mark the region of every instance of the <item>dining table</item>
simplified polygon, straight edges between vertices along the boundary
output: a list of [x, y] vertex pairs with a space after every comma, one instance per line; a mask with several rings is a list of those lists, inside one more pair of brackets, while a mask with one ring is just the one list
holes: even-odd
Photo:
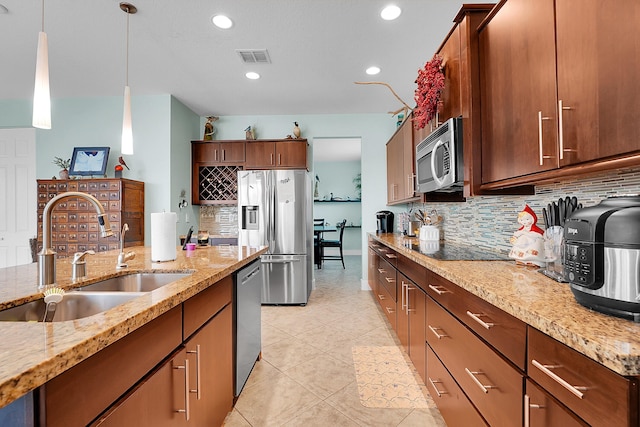
[[337, 228], [331, 226], [321, 225], [314, 225], [314, 262], [319, 269], [323, 268], [322, 267], [322, 252], [320, 244], [325, 232], [336, 232]]

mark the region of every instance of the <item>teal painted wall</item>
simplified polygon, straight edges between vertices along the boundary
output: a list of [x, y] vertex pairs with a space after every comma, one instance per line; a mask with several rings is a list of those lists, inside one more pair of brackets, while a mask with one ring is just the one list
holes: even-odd
[[[178, 211], [177, 200], [180, 193], [179, 188], [186, 187], [187, 195], [190, 191], [190, 140], [197, 137], [200, 118], [170, 95], [132, 96], [132, 112], [134, 147], [134, 155], [124, 156], [130, 170], [125, 169], [123, 177], [145, 182], [145, 244], [150, 245], [150, 212]], [[36, 162], [37, 178], [46, 179], [58, 175], [58, 168], [51, 163], [54, 157], [70, 158], [75, 146], [111, 146], [106, 176], [112, 177], [120, 154], [123, 102], [122, 97], [100, 97], [96, 98], [69, 98], [52, 100], [52, 130], [36, 130]], [[0, 127], [31, 127], [31, 101], [0, 101]]]

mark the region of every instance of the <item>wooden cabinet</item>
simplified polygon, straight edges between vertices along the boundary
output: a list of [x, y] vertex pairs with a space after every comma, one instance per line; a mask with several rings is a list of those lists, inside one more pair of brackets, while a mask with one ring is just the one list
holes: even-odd
[[387, 204], [390, 205], [408, 202], [419, 199], [415, 194], [415, 149], [413, 137], [413, 123], [410, 116], [402, 124], [387, 144]]
[[286, 139], [284, 140], [260, 140], [246, 141], [246, 156], [245, 169], [308, 169], [308, 160], [307, 156], [308, 144], [306, 139]]
[[192, 161], [197, 163], [218, 164], [225, 164], [229, 163], [236, 164], [241, 164], [245, 162], [245, 141], [192, 141]]
[[430, 346], [465, 393], [490, 426], [520, 425], [523, 415], [523, 387], [524, 375], [506, 361], [469, 330], [451, 314], [432, 299], [427, 297], [427, 326], [429, 333], [427, 340]]
[[590, 425], [637, 426], [639, 421], [637, 412], [638, 398], [638, 380], [626, 378], [619, 375], [561, 343], [529, 326], [528, 337], [528, 376], [555, 398]]
[[536, 427], [586, 427], [588, 425], [542, 389], [529, 379], [526, 379], [526, 391], [524, 403], [524, 408], [525, 426]]
[[479, 426], [487, 426], [487, 424], [473, 406], [467, 397], [451, 375], [429, 346], [426, 353], [427, 361], [427, 370], [428, 376], [425, 383], [431, 396], [435, 402], [440, 412], [448, 425], [453, 427], [458, 426], [472, 427]]
[[567, 0], [507, 0], [480, 31], [482, 110], [482, 181], [488, 189], [536, 182], [623, 165], [636, 165], [640, 163], [637, 141], [640, 136], [640, 131], [634, 124], [640, 120], [640, 88], [632, 71], [640, 66], [640, 40], [626, 36], [639, 24], [640, 4], [632, 0], [616, 3], [616, 7], [605, 7], [595, 0], [582, 1], [579, 7]]
[[52, 211], [51, 232], [52, 244], [59, 257], [71, 256], [76, 252], [91, 250], [98, 252], [119, 249], [121, 228], [126, 222], [130, 229], [125, 235], [125, 247], [144, 245], [144, 183], [126, 179], [107, 178], [97, 179], [58, 180], [37, 180], [38, 196], [38, 249], [42, 250], [43, 214], [44, 208], [50, 199], [64, 192], [78, 192], [87, 193], [95, 197], [103, 206], [113, 233], [112, 237], [101, 237], [96, 211], [92, 204], [83, 198], [73, 197], [62, 199]]
[[192, 141], [192, 204], [200, 205], [228, 204], [237, 202], [237, 171], [242, 170], [245, 160], [245, 141], [220, 141], [210, 142]]

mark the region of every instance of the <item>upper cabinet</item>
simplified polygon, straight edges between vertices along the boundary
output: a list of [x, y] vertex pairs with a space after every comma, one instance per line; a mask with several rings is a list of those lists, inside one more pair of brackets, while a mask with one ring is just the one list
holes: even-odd
[[258, 140], [246, 141], [246, 156], [245, 169], [308, 169], [308, 161], [307, 157], [308, 147], [307, 139], [286, 139], [284, 140]]
[[213, 141], [199, 142], [193, 141], [192, 145], [194, 148], [192, 160], [194, 162], [212, 164], [243, 163], [245, 162], [245, 141]]
[[413, 123], [411, 115], [402, 124], [391, 138], [387, 144], [387, 204], [390, 205], [417, 201], [419, 198], [415, 196], [415, 148], [413, 136]]
[[482, 189], [492, 189], [538, 182], [581, 172], [609, 169], [618, 165], [632, 165], [640, 163], [640, 130], [636, 124], [640, 121], [640, 86], [637, 82], [636, 72], [640, 67], [640, 39], [630, 36], [640, 24], [640, 4], [635, 0], [621, 0], [613, 7], [596, 0], [584, 0], [578, 5], [568, 0], [509, 0], [500, 4], [479, 32], [480, 44], [482, 119]]

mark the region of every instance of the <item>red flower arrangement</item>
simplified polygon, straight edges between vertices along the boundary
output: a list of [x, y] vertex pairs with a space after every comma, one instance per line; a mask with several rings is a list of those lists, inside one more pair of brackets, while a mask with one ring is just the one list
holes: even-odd
[[445, 85], [445, 79], [443, 69], [443, 58], [434, 54], [433, 60], [426, 62], [423, 69], [418, 70], [418, 76], [416, 80], [417, 86], [414, 98], [417, 106], [413, 111], [414, 116], [413, 120], [415, 129], [422, 129], [436, 114], [441, 93]]

